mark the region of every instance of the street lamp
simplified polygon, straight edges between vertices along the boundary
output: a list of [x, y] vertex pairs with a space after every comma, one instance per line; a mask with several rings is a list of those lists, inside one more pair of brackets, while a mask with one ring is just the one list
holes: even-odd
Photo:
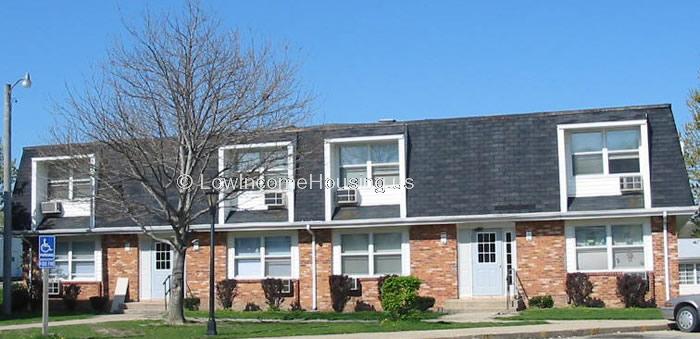
[[215, 189], [210, 189], [205, 192], [207, 199], [211, 218], [209, 256], [209, 319], [207, 325], [207, 335], [217, 335], [215, 316], [214, 311], [215, 313], [214, 284], [215, 286], [214, 277], [215, 234], [215, 221], [218, 199], [218, 193]]
[[29, 73], [25, 73], [24, 77], [18, 80], [13, 84], [6, 84], [4, 91], [4, 125], [3, 148], [3, 195], [4, 221], [3, 244], [3, 313], [7, 315], [11, 315], [11, 310], [12, 258], [12, 212], [11, 181], [11, 113], [12, 105], [11, 101], [12, 91], [16, 85], [20, 84], [25, 88], [30, 88], [32, 83]]

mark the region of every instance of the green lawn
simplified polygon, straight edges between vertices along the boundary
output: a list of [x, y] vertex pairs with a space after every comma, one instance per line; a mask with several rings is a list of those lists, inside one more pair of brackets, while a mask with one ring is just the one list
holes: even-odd
[[[541, 321], [515, 322], [459, 323], [440, 323], [413, 321], [387, 322], [350, 322], [334, 323], [330, 322], [298, 323], [252, 322], [234, 322], [222, 321], [217, 323], [218, 327], [219, 337], [228, 338], [274, 336], [335, 334], [350, 333], [379, 332], [421, 330], [432, 330], [483, 327], [528, 325], [545, 323]], [[169, 326], [159, 321], [132, 321], [128, 322], [118, 322], [84, 325], [54, 327], [49, 329], [51, 333], [58, 337], [67, 338], [113, 338], [118, 337], [141, 338], [203, 338], [206, 330], [206, 323], [189, 324], [184, 326]], [[40, 336], [40, 329], [0, 332], [0, 338], [34, 338]]]
[[[382, 320], [388, 317], [387, 313], [370, 311], [360, 312], [345, 312], [341, 313], [333, 312], [308, 312], [300, 311], [296, 312], [288, 311], [280, 311], [276, 312], [270, 311], [259, 311], [249, 312], [225, 310], [219, 310], [215, 313], [217, 318], [237, 319], [293, 320]], [[416, 315], [419, 319], [434, 319], [444, 314], [435, 312], [423, 312]], [[200, 310], [201, 311], [186, 311], [186, 317], [207, 318], [209, 312]]]
[[654, 308], [596, 308], [572, 307], [570, 308], [530, 309], [525, 310], [516, 316], [500, 318], [508, 320], [642, 320], [663, 319], [660, 309]]
[[[0, 314], [0, 326], [17, 324], [21, 324], [37, 322], [41, 322], [42, 319], [41, 312], [35, 312], [31, 313], [26, 313], [14, 314], [8, 317]], [[73, 313], [61, 312], [55, 312], [49, 314], [49, 321], [71, 320], [74, 319], [83, 319], [92, 317], [96, 314], [88, 313], [79, 313], [71, 312]]]

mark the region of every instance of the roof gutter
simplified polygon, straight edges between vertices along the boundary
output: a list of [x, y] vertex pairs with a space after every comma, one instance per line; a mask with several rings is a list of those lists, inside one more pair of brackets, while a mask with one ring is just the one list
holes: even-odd
[[[337, 228], [345, 228], [399, 226], [429, 224], [440, 224], [494, 222], [539, 221], [558, 220], [599, 219], [637, 217], [648, 217], [661, 215], [665, 212], [669, 215], [691, 215], [697, 210], [696, 206], [679, 207], [617, 210], [578, 211], [560, 212], [512, 213], [496, 214], [418, 217], [398, 218], [387, 218], [325, 221], [287, 222], [264, 222], [229, 224], [217, 224], [216, 229], [222, 231], [245, 230], [256, 231], [276, 229], [305, 229], [307, 225], [318, 227]], [[40, 234], [47, 233], [56, 234], [65, 233], [69, 234], [90, 232], [91, 233], [144, 233], [144, 229], [139, 226], [109, 227], [98, 227], [94, 228], [42, 230], [35, 231]], [[172, 226], [166, 225], [148, 226], [145, 229], [150, 232], [166, 232], [172, 230]], [[190, 227], [195, 231], [207, 231], [211, 224], [195, 224]]]

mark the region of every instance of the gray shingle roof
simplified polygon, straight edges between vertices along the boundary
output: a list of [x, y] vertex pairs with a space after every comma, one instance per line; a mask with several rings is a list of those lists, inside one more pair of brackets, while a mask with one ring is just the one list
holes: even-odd
[[[557, 147], [557, 124], [647, 119], [649, 123], [651, 175], [652, 207], [691, 206], [693, 202], [674, 120], [670, 105], [641, 106], [523, 114], [364, 124], [329, 125], [291, 129], [268, 139], [293, 141], [297, 150], [296, 176], [307, 178], [311, 175], [315, 177], [323, 173], [323, 140], [330, 138], [399, 134], [403, 134], [407, 141], [407, 176], [413, 178], [415, 187], [407, 192], [407, 217], [504, 213], [555, 212], [559, 210], [559, 189]], [[41, 152], [51, 153], [51, 146], [26, 147], [20, 163], [15, 191], [15, 215], [16, 227], [28, 228], [31, 185], [31, 158]], [[295, 192], [295, 217], [297, 221], [318, 221], [324, 219], [324, 191], [319, 189], [297, 190]], [[246, 221], [286, 221], [278, 211], [262, 211], [258, 213], [236, 216]], [[116, 226], [129, 222], [122, 216], [102, 213], [98, 204], [97, 226]], [[597, 208], [606, 202], [602, 199], [580, 199], [575, 208]]]

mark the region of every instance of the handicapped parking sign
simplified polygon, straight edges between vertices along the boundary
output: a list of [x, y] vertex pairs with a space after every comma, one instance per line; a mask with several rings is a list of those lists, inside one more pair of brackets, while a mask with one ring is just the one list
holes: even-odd
[[55, 236], [39, 236], [38, 250], [39, 254], [39, 269], [48, 269], [55, 268], [55, 258], [56, 240]]

